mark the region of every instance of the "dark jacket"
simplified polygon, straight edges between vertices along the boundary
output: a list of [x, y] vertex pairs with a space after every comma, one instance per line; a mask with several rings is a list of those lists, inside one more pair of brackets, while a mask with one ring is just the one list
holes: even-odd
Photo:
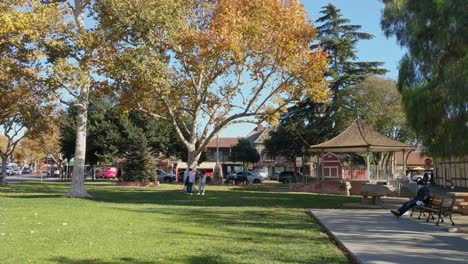
[[422, 187], [417, 193], [415, 200], [419, 201], [423, 201], [425, 203], [429, 202], [430, 198], [430, 192], [429, 188], [425, 187]]

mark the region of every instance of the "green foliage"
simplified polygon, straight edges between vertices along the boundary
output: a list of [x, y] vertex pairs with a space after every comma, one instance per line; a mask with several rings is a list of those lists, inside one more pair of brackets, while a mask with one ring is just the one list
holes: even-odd
[[299, 127], [295, 126], [297, 124], [289, 123], [282, 123], [274, 130], [270, 131], [269, 138], [264, 141], [266, 151], [270, 157], [275, 158], [281, 156], [286, 157], [290, 160], [295, 163], [297, 157], [301, 157], [305, 154], [306, 146], [304, 140], [300, 134], [305, 132], [304, 131], [303, 127]]
[[126, 150], [124, 154], [125, 160], [122, 177], [123, 181], [137, 181], [141, 182], [148, 181], [155, 181], [155, 168], [148, 145], [148, 141], [144, 132], [143, 129], [137, 126], [127, 117], [122, 117], [121, 122], [125, 130], [124, 134], [126, 139], [123, 148]]
[[387, 71], [381, 68], [382, 62], [359, 62], [355, 50], [358, 41], [374, 38], [371, 34], [360, 32], [361, 25], [349, 24], [350, 20], [342, 17], [341, 11], [330, 3], [321, 10], [322, 17], [316, 19], [318, 34], [318, 42], [310, 47], [314, 49], [321, 48], [328, 52], [329, 58], [328, 68], [326, 75], [332, 95], [331, 103], [318, 103], [308, 98], [289, 108], [287, 112], [281, 116], [278, 129], [272, 132], [270, 140], [267, 145], [267, 151], [272, 156], [283, 155], [292, 159], [303, 154], [301, 148], [323, 142], [338, 134], [343, 126], [341, 119], [336, 116], [341, 107], [340, 98], [343, 90], [363, 80], [371, 74], [382, 74]]
[[379, 67], [383, 65], [383, 62], [365, 62], [357, 61], [358, 57], [355, 51], [358, 41], [363, 40], [372, 39], [374, 36], [368, 33], [360, 32], [361, 26], [357, 25], [349, 24], [350, 20], [342, 17], [341, 10], [330, 4], [326, 5], [320, 13], [324, 15], [317, 19], [315, 23], [322, 23], [317, 27], [318, 33], [318, 39], [319, 43], [312, 45], [313, 50], [320, 47], [329, 53], [329, 66], [327, 74], [331, 91], [333, 95], [332, 101], [335, 105], [338, 101], [340, 90], [348, 86], [361, 81], [371, 74], [383, 74], [388, 71]]
[[423, 142], [430, 155], [438, 157], [462, 157], [468, 155], [468, 106], [468, 62], [466, 38], [468, 34], [468, 25], [466, 18], [466, 1], [462, 0], [416, 1], [384, 0], [385, 7], [381, 21], [381, 26], [387, 36], [395, 36], [400, 44], [408, 49], [408, 53], [401, 59], [399, 74], [398, 87], [402, 94], [403, 101], [409, 122]]
[[340, 107], [337, 113], [337, 119], [340, 120], [338, 130], [342, 131], [348, 127], [358, 116], [364, 119], [366, 123], [381, 133], [391, 138], [408, 143], [416, 143], [416, 137], [413, 130], [408, 125], [405, 113], [402, 106], [401, 97], [397, 89], [395, 81], [375, 76], [370, 76], [360, 83], [350, 86], [343, 90], [339, 102]]
[[249, 162], [252, 163], [256, 163], [260, 160], [260, 156], [256, 149], [254, 148], [249, 140], [245, 139], [240, 139], [236, 145], [231, 148], [231, 152], [230, 159], [232, 161], [238, 161], [243, 162], [244, 165]]
[[[123, 156], [128, 150], [128, 131], [126, 131], [129, 120], [144, 133], [150, 153], [158, 154], [161, 153], [181, 157], [186, 150], [180, 140], [176, 135], [172, 126], [165, 121], [159, 121], [144, 114], [133, 111], [126, 113], [121, 113], [118, 106], [111, 97], [104, 96], [100, 97], [91, 97], [88, 109], [87, 146], [86, 161], [91, 164], [95, 164], [100, 161], [108, 163], [115, 161]], [[61, 129], [62, 133], [61, 141], [62, 149], [67, 158], [71, 158], [75, 152], [76, 120], [76, 107], [70, 107], [62, 119]]]

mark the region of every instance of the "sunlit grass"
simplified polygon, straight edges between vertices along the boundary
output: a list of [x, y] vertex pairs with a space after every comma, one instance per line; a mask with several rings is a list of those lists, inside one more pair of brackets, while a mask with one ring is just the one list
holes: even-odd
[[156, 189], [116, 187], [111, 183], [88, 183], [87, 188], [93, 199], [72, 199], [63, 197], [69, 186], [65, 183], [36, 184], [11, 185], [0, 189], [0, 263], [281, 263], [348, 263], [347, 259], [305, 212], [303, 208], [337, 208], [344, 202], [352, 202], [353, 198], [267, 191], [267, 189], [218, 186], [208, 186], [206, 196], [186, 195], [181, 192], [182, 186], [174, 184], [164, 185]]

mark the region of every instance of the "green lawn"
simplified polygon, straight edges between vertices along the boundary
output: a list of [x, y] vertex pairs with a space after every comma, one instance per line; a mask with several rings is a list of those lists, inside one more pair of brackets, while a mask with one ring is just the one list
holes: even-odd
[[156, 189], [116, 187], [111, 183], [87, 183], [87, 189], [94, 197], [90, 199], [72, 199], [63, 197], [69, 186], [63, 183], [28, 183], [0, 188], [0, 263], [68, 263], [72, 264], [85, 263], [290, 263], [348, 263], [347, 259], [312, 219], [304, 213], [304, 208], [337, 208], [344, 202], [353, 201], [353, 198], [281, 192], [271, 192], [265, 187], [242, 187], [208, 186], [206, 196], [191, 196], [181, 193], [181, 185], [167, 184]]

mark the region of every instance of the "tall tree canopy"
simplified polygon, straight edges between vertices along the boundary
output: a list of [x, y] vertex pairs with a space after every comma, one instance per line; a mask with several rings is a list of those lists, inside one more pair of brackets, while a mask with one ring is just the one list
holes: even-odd
[[256, 149], [254, 148], [249, 140], [245, 139], [239, 139], [238, 143], [231, 148], [231, 154], [229, 158], [232, 161], [236, 162], [238, 161], [243, 162], [244, 168], [246, 164], [246, 163], [250, 162], [251, 163], [256, 163], [260, 160], [260, 156]]
[[[107, 74], [123, 92], [121, 97], [131, 106], [156, 118], [170, 120], [188, 151], [188, 165], [194, 167], [207, 144], [227, 126], [241, 122], [258, 122], [275, 119], [280, 111], [291, 102], [307, 96], [314, 101], [323, 101], [329, 98], [328, 90], [324, 80], [324, 71], [327, 65], [326, 54], [320, 50], [310, 51], [309, 47], [315, 40], [315, 31], [303, 6], [297, 0], [264, 0], [170, 1], [173, 5], [168, 6], [169, 1], [157, 0], [145, 1], [121, 1], [99, 0], [97, 6], [101, 11], [100, 24], [106, 31], [111, 42], [107, 45], [105, 66]], [[168, 24], [170, 19], [180, 22]]]
[[464, 156], [468, 155], [468, 66], [467, 45], [468, 25], [466, 11], [468, 7], [465, 0], [432, 0], [426, 1], [404, 0], [384, 0], [385, 7], [381, 19], [381, 26], [387, 36], [395, 36], [400, 45], [406, 47], [408, 51], [400, 62], [398, 82], [398, 87], [402, 94], [405, 108], [409, 122], [423, 141], [424, 146], [431, 155], [439, 157]]
[[415, 143], [416, 139], [414, 132], [409, 126], [403, 108], [401, 96], [397, 89], [395, 81], [376, 76], [370, 76], [363, 81], [354, 85], [348, 87], [343, 91], [339, 101], [340, 107], [336, 116], [340, 120], [338, 130], [342, 131], [348, 127], [358, 116], [365, 119], [366, 124], [370, 125], [379, 132], [391, 138], [410, 143]]
[[362, 81], [368, 76], [374, 74], [383, 74], [388, 71], [379, 67], [383, 66], [383, 62], [368, 62], [358, 61], [358, 57], [356, 53], [356, 46], [358, 41], [372, 39], [373, 35], [359, 31], [362, 26], [358, 25], [350, 24], [350, 20], [343, 17], [340, 10], [332, 4], [323, 7], [321, 12], [322, 16], [315, 21], [321, 25], [317, 26], [318, 34], [318, 43], [311, 45], [313, 49], [320, 47], [329, 53], [329, 65], [327, 73], [333, 97], [334, 111], [340, 95], [339, 91], [346, 87]]
[[3, 180], [6, 175], [6, 163], [22, 140], [26, 137], [38, 136], [42, 132], [46, 131], [49, 118], [52, 114], [54, 107], [51, 103], [53, 101], [52, 94], [42, 80], [40, 59], [45, 55], [40, 45], [40, 41], [48, 35], [55, 27], [58, 10], [55, 5], [44, 7], [37, 1], [13, 0], [0, 2], [0, 113], [0, 133], [6, 137], [6, 144], [0, 148], [0, 153], [3, 163], [3, 169], [0, 178], [0, 185], [4, 184]]
[[[280, 119], [280, 127], [272, 132], [272, 136], [276, 139], [287, 138], [288, 142], [288, 146], [306, 146], [306, 144], [318, 144], [330, 138], [338, 133], [343, 125], [336, 115], [341, 106], [339, 102], [342, 91], [348, 87], [360, 82], [370, 75], [377, 74], [382, 74], [387, 71], [381, 68], [383, 62], [366, 62], [360, 61], [356, 53], [356, 46], [359, 41], [373, 38], [373, 35], [359, 31], [362, 27], [359, 25], [350, 24], [350, 20], [343, 17], [340, 10], [330, 3], [323, 7], [321, 13], [323, 15], [316, 20], [318, 33], [318, 40], [310, 47], [314, 50], [321, 48], [328, 53], [328, 68], [326, 72], [327, 81], [329, 85], [332, 97], [331, 102], [317, 102], [308, 98], [289, 108], [287, 112], [282, 115]], [[296, 151], [292, 150], [291, 155], [302, 154], [299, 147]], [[273, 145], [269, 145], [274, 148], [268, 151], [272, 153], [276, 151]]]
[[[125, 156], [129, 149], [134, 149], [135, 147], [131, 140], [136, 140], [134, 136], [131, 137], [128, 135], [134, 132], [143, 135], [145, 142], [139, 141], [135, 141], [139, 144], [144, 144], [151, 154], [163, 153], [167, 155], [173, 155], [181, 157], [181, 153], [186, 150], [177, 136], [172, 126], [166, 121], [155, 120], [145, 114], [134, 111], [123, 113], [120, 110], [114, 99], [108, 96], [91, 96], [88, 108], [87, 144], [86, 159], [89, 164], [95, 164], [100, 161], [110, 163]], [[76, 107], [70, 107], [67, 112], [61, 119], [61, 129], [62, 133], [61, 142], [62, 150], [68, 159], [75, 154], [76, 118], [77, 112]]]

